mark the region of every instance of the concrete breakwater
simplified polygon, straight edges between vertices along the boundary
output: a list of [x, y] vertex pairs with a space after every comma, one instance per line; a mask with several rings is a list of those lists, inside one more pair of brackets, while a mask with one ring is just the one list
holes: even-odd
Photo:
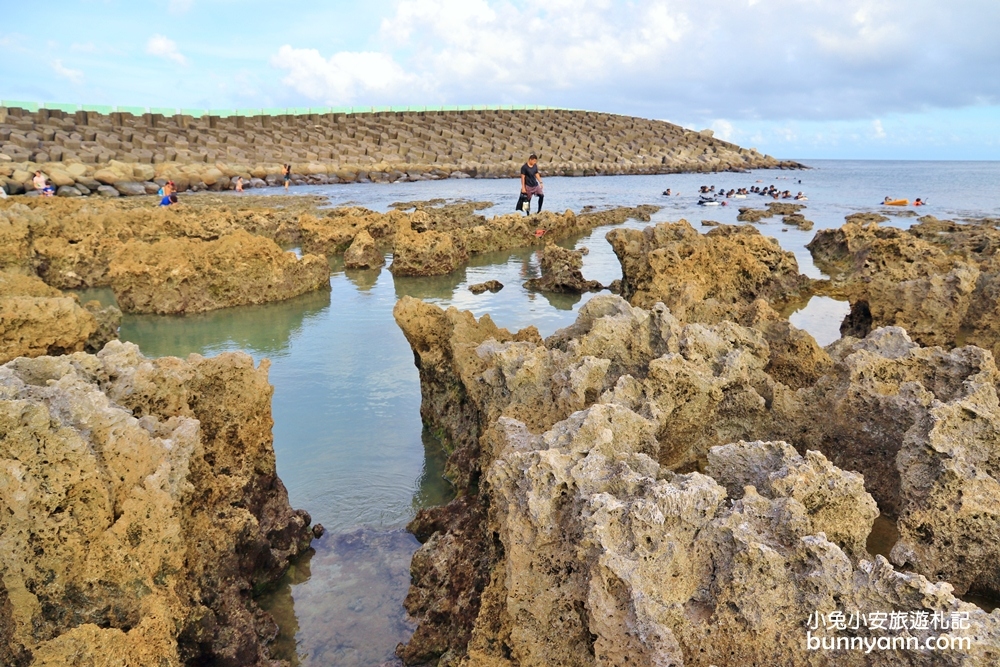
[[797, 162], [782, 161], [713, 137], [710, 131], [695, 132], [667, 122], [593, 112], [561, 110], [397, 112], [230, 117], [116, 113], [76, 112], [42, 109], [35, 111], [0, 107], [0, 184], [10, 195], [31, 192], [33, 172], [41, 169], [62, 196], [98, 194], [106, 196], [139, 195], [157, 192], [157, 183], [172, 179], [181, 191], [233, 189], [238, 176], [247, 188], [280, 184], [282, 163], [292, 164], [293, 184], [322, 184], [363, 181], [385, 182], [473, 177], [514, 177], [529, 152], [539, 153], [544, 174], [570, 176], [737, 171], [759, 168], [801, 168]]

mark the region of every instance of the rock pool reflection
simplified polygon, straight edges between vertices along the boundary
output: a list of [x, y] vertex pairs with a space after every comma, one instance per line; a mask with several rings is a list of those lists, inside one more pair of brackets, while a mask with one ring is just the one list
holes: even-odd
[[[329, 531], [264, 601], [283, 627], [276, 652], [306, 667], [334, 665], [375, 665], [390, 658], [397, 643], [406, 640], [411, 630], [401, 606], [409, 581], [409, 560], [418, 543], [402, 529], [419, 507], [445, 502], [452, 491], [442, 477], [444, 453], [421, 425], [419, 380], [410, 348], [391, 316], [395, 301], [405, 295], [490, 316], [498, 326], [517, 329], [534, 324], [544, 337], [574, 322], [578, 308], [595, 295], [544, 295], [523, 289], [523, 282], [540, 274], [536, 248], [474, 256], [467, 266], [444, 277], [394, 279], [389, 270], [345, 271], [340, 259], [332, 259], [331, 289], [275, 304], [231, 309], [187, 317], [125, 316], [120, 337], [138, 343], [146, 356], [208, 354], [242, 348], [256, 358], [271, 357], [275, 447], [278, 469], [294, 507], [305, 509]], [[574, 210], [587, 203], [618, 204], [658, 203], [666, 178], [657, 177], [573, 179], [546, 182]], [[332, 188], [330, 192], [347, 193], [362, 205], [379, 209], [378, 200], [423, 199], [441, 195], [505, 201], [507, 184], [488, 181]], [[620, 277], [620, 265], [605, 238], [609, 226], [558, 243], [567, 247], [589, 247], [582, 275], [605, 284]], [[792, 320], [826, 344], [837, 337], [845, 305], [816, 298]], [[775, 225], [761, 227], [798, 255], [803, 272], [814, 272], [804, 246], [813, 234], [792, 230], [783, 234]], [[641, 229], [662, 220], [699, 219], [693, 196], [686, 209], [674, 201], [650, 223], [628, 221], [625, 226]], [[819, 227], [840, 225], [845, 211], [817, 207], [809, 212]], [[498, 293], [471, 294], [468, 285], [496, 279], [506, 286]], [[740, 184], [756, 176], [731, 173], [712, 177]], [[114, 301], [110, 290], [91, 290], [80, 297]], [[703, 176], [671, 176], [672, 180], [697, 182]], [[733, 223], [734, 209], [719, 220]]]

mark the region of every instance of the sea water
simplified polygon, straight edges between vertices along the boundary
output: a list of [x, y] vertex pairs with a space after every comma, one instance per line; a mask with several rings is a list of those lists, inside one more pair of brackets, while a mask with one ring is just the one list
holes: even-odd
[[[444, 458], [441, 446], [421, 425], [419, 380], [410, 348], [391, 316], [394, 303], [404, 295], [472, 311], [477, 317], [488, 312], [499, 326], [515, 329], [534, 324], [544, 336], [572, 323], [580, 306], [594, 295], [545, 295], [523, 289], [522, 282], [539, 274], [537, 251], [529, 249], [478, 256], [451, 275], [428, 278], [394, 278], [387, 270], [347, 271], [334, 259], [330, 289], [276, 304], [229, 309], [191, 316], [125, 316], [120, 338], [137, 343], [147, 356], [204, 354], [243, 349], [257, 359], [270, 358], [277, 468], [294, 507], [306, 509], [328, 531], [262, 602], [282, 626], [275, 653], [302, 666], [368, 666], [392, 659], [394, 648], [413, 631], [402, 605], [409, 581], [409, 560], [418, 543], [403, 529], [418, 508], [447, 502], [452, 492], [441, 476]], [[739, 206], [762, 208], [772, 199], [752, 195], [719, 207], [698, 207], [697, 192], [700, 185], [716, 185], [716, 190], [774, 184], [781, 190], [804, 191], [809, 198], [804, 216], [817, 224], [813, 232], [782, 225], [778, 216], [756, 226], [795, 254], [803, 274], [822, 278], [805, 247], [817, 229], [840, 226], [846, 214], [870, 210], [901, 213], [878, 205], [885, 196], [929, 201], [919, 214], [954, 219], [1000, 215], [1000, 163], [806, 161], [814, 169], [798, 171], [545, 179], [547, 210], [656, 204], [664, 207], [649, 224], [631, 220], [623, 226], [634, 228], [685, 218], [702, 232], [701, 220], [735, 224]], [[517, 180], [468, 180], [297, 187], [291, 193], [325, 195], [333, 205], [354, 204], [385, 212], [393, 202], [437, 199], [494, 201], [486, 215], [513, 212], [517, 197]], [[836, 340], [849, 304], [825, 297], [815, 297], [790, 319], [824, 345]], [[621, 276], [618, 262], [605, 238], [608, 226], [560, 242], [567, 247], [587, 247], [583, 275], [606, 284]], [[467, 286], [494, 278], [506, 286], [497, 294], [472, 295]], [[907, 227], [915, 217], [893, 217], [888, 224]], [[112, 301], [108, 289], [87, 294]], [[282, 195], [281, 189], [254, 191]], [[661, 195], [668, 187], [678, 196]]]

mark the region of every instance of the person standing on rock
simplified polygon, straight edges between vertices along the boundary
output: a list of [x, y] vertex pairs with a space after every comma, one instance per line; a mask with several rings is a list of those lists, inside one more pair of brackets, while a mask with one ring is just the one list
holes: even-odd
[[242, 176], [238, 176], [237, 181], [236, 179], [235, 191], [239, 193], [243, 193], [243, 181]]
[[289, 188], [291, 177], [291, 164], [285, 164], [282, 171], [284, 188], [287, 191]]
[[538, 207], [537, 212], [541, 212], [544, 199], [542, 180], [537, 164], [537, 155], [531, 154], [526, 162], [522, 167], [520, 171], [521, 185], [521, 196], [518, 203], [518, 208], [527, 203], [526, 213], [530, 214], [530, 201], [532, 196], [538, 195]]

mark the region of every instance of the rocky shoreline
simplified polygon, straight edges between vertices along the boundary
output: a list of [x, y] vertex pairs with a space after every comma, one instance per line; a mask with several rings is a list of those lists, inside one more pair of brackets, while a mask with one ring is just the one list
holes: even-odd
[[712, 137], [711, 131], [694, 132], [666, 122], [591, 112], [555, 110], [519, 111], [476, 111], [227, 117], [148, 114], [76, 112], [42, 109], [35, 111], [0, 107], [0, 185], [9, 195], [33, 194], [33, 172], [41, 169], [61, 197], [99, 196], [108, 197], [152, 195], [170, 179], [180, 192], [233, 190], [239, 177], [246, 189], [282, 186], [282, 164], [292, 164], [292, 185], [435, 180], [447, 178], [514, 178], [529, 152], [541, 155], [545, 175], [574, 176], [736, 171], [755, 169], [800, 169], [802, 164], [777, 159]]
[[[422, 419], [450, 451], [444, 473], [458, 492], [452, 503], [420, 511], [408, 528], [423, 544], [413, 557], [406, 606], [418, 627], [396, 654], [407, 665], [961, 665], [991, 665], [1000, 655], [1000, 619], [961, 598], [1000, 598], [1000, 461], [995, 444], [1000, 433], [1000, 330], [992, 324], [1000, 298], [997, 221], [958, 224], [925, 216], [907, 231], [881, 226], [873, 213], [850, 216], [841, 228], [818, 231], [808, 248], [830, 279], [817, 281], [800, 274], [794, 255], [750, 225], [718, 225], [702, 235], [684, 220], [606, 233], [623, 275], [608, 289], [583, 277], [583, 252], [552, 243], [603, 225], [650, 219], [657, 207], [485, 217], [489, 202], [398, 202], [387, 214], [356, 207], [325, 209], [320, 198], [228, 197], [205, 194], [178, 210], [152, 210], [139, 199], [19, 199], [0, 203], [0, 504], [0, 663], [18, 666], [96, 662], [110, 654], [132, 664], [275, 666], [267, 649], [276, 627], [253, 598], [276, 581], [314, 535], [307, 512], [292, 509], [275, 467], [268, 364], [238, 353], [147, 360], [136, 346], [115, 340], [122, 311], [80, 301], [65, 289], [111, 286], [125, 312], [187, 313], [287, 298], [328, 286], [332, 256], [356, 267], [388, 266], [394, 275], [446, 275], [480, 253], [536, 246], [543, 274], [527, 288], [555, 293], [610, 289], [581, 306], [575, 323], [544, 339], [533, 326], [513, 333], [482, 317], [403, 296], [392, 313], [412, 348], [420, 378]], [[958, 615], [970, 624], [949, 634], [970, 640], [968, 650], [834, 653], [802, 650], [811, 613]], [[841, 339], [823, 348], [779, 313], [819, 293], [850, 300]], [[867, 552], [866, 541], [878, 516], [893, 520], [899, 535], [887, 558]], [[802, 217], [798, 209], [772, 207], [757, 216]], [[906, 635], [923, 642], [936, 633], [924, 625]], [[878, 628], [858, 628], [853, 637], [875, 641]]]
[[[420, 623], [412, 639], [396, 651], [406, 664], [464, 665], [637, 664], [714, 665], [984, 665], [1000, 656], [1000, 617], [961, 601], [956, 595], [1000, 595], [997, 540], [1000, 488], [995, 443], [1000, 425], [999, 374], [992, 353], [935, 327], [940, 339], [915, 342], [899, 323], [923, 322], [922, 316], [954, 317], [955, 294], [978, 294], [977, 304], [993, 295], [992, 274], [964, 282], [950, 276], [967, 265], [986, 266], [996, 231], [991, 221], [969, 226], [924, 219], [911, 232], [848, 224], [818, 233], [811, 247], [818, 260], [839, 261], [843, 271], [832, 281], [812, 281], [798, 273], [795, 258], [751, 227], [720, 226], [701, 236], [685, 222], [608, 233], [623, 270], [621, 296], [597, 296], [582, 306], [575, 324], [543, 340], [533, 326], [513, 334], [482, 318], [403, 297], [393, 313], [413, 349], [421, 380], [423, 421], [446, 442], [451, 452], [446, 471], [459, 493], [449, 505], [420, 512], [409, 528], [424, 544], [413, 559], [407, 609]], [[805, 629], [812, 612], [967, 615], [970, 648], [959, 652], [827, 653], [805, 651]], [[851, 289], [853, 312], [845, 321], [845, 336], [825, 349], [776, 313], [783, 304], [817, 293]], [[864, 545], [878, 514], [894, 519], [900, 534], [889, 559], [868, 554]], [[896, 298], [896, 322], [870, 318], [864, 331], [857, 327], [859, 303], [884, 298]], [[849, 634], [876, 641], [877, 629], [862, 627]], [[971, 332], [989, 346], [997, 343], [984, 328]], [[942, 308], [899, 298], [901, 289]], [[904, 633], [920, 641], [926, 629]]]

